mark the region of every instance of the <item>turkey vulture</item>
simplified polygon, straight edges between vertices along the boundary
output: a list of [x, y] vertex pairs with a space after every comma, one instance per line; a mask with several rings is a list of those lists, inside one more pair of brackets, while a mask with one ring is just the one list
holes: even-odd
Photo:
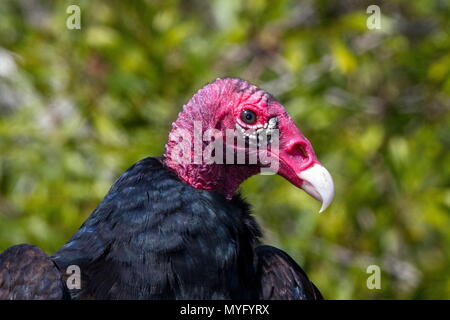
[[[237, 192], [239, 185], [247, 178], [269, 168], [269, 162], [257, 158], [256, 162], [249, 162], [252, 151], [264, 141], [268, 156], [278, 164], [277, 173], [321, 202], [323, 211], [330, 203], [335, 193], [330, 173], [318, 161], [310, 143], [302, 134], [279, 102], [266, 92], [243, 80], [235, 78], [222, 78], [208, 84], [198, 91], [185, 106], [174, 123], [163, 156], [143, 159], [132, 166], [118, 178], [104, 198], [80, 228], [62, 248], [50, 257], [36, 247], [24, 244], [11, 247], [0, 255], [0, 299], [322, 299], [321, 294], [298, 265], [284, 252], [274, 247], [260, 245], [261, 234], [248, 205]], [[67, 269], [74, 266], [79, 267], [80, 281], [78, 286], [69, 285], [71, 274]], [[204, 151], [208, 141], [217, 143], [209, 155], [196, 159], [198, 150]], [[239, 152], [244, 152], [244, 162], [232, 161]], [[232, 140], [225, 140], [226, 133], [239, 132]], [[204, 139], [209, 129], [211, 139]], [[244, 143], [237, 143], [239, 136]], [[196, 135], [201, 139], [195, 143]]]

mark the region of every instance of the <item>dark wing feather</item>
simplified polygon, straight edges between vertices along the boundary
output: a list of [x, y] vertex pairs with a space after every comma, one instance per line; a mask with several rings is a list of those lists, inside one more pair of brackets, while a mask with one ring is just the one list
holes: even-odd
[[319, 300], [323, 299], [322, 295], [312, 282], [310, 281], [305, 273], [297, 263], [283, 251], [271, 246], [260, 246], [255, 249], [256, 259], [255, 258], [257, 276], [259, 287], [259, 298], [265, 300]]
[[34, 246], [26, 244], [21, 244], [9, 248], [0, 255], [0, 299], [3, 300], [20, 300], [37, 299], [42, 300], [59, 299], [63, 299], [68, 297], [66, 290], [59, 271], [56, 266], [43, 251]]

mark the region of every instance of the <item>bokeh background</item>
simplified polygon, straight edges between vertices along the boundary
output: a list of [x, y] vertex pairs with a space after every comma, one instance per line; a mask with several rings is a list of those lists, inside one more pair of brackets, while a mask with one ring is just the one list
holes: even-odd
[[[147, 156], [161, 154], [172, 122], [191, 95], [206, 83], [218, 77], [235, 76], [247, 79], [275, 95], [285, 106], [314, 146], [318, 156], [335, 178], [336, 200], [325, 213], [318, 215], [319, 204], [278, 176], [256, 176], [243, 183], [242, 192], [253, 205], [256, 217], [265, 230], [265, 242], [282, 248], [298, 261], [328, 299], [450, 299], [450, 2], [445, 0], [391, 1], [280, 1], [258, 0], [71, 1], [3, 0], [0, 6], [0, 251], [22, 242], [35, 244], [50, 254], [57, 250], [77, 229], [104, 196], [115, 179], [133, 163]], [[366, 8], [372, 4], [380, 5], [382, 15], [380, 30], [368, 30]], [[67, 6], [78, 4], [81, 10], [81, 30], [66, 29]], [[381, 290], [369, 290], [366, 285], [368, 265], [381, 267]]]

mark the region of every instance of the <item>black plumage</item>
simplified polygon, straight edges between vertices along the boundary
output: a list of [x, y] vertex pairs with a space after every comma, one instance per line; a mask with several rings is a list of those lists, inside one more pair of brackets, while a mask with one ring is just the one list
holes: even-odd
[[[49, 259], [39, 249], [29, 246], [12, 247], [0, 255], [0, 298], [64, 298], [66, 289], [63, 285], [68, 276], [64, 271], [71, 265], [79, 265], [81, 272], [81, 290], [70, 290], [71, 299], [316, 299], [322, 297], [301, 269], [288, 255], [280, 250], [266, 246], [258, 247], [260, 232], [250, 212], [248, 204], [237, 194], [230, 202], [216, 192], [196, 189], [180, 181], [174, 173], [166, 168], [159, 158], [147, 158], [132, 166], [115, 183], [96, 209], [69, 241]], [[26, 265], [33, 265], [34, 280], [41, 281], [42, 286], [34, 285], [33, 281], [28, 282]], [[27, 264], [13, 264], [25, 257], [29, 260]]]
[[264, 245], [256, 247], [255, 252], [256, 261], [255, 266], [256, 277], [260, 286], [258, 289], [259, 299], [268, 300], [320, 300], [324, 298], [315, 285], [309, 280], [306, 274], [291, 257], [281, 250], [271, 246]]
[[59, 269], [49, 257], [41, 250], [34, 246], [26, 244], [21, 244], [9, 248], [0, 255], [0, 300], [12, 299], [17, 300], [51, 300], [70, 299], [69, 293], [63, 280]]

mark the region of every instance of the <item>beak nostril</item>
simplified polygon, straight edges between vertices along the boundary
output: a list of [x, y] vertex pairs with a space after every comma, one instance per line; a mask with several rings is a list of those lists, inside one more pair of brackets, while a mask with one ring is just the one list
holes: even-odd
[[304, 159], [308, 159], [310, 158], [310, 154], [306, 151], [309, 150], [309, 149], [307, 144], [303, 142], [295, 142], [286, 148], [286, 151], [290, 154], [294, 156], [300, 157]]
[[304, 158], [308, 158], [308, 155], [304, 147], [305, 146], [300, 145], [299, 148], [301, 153]]

